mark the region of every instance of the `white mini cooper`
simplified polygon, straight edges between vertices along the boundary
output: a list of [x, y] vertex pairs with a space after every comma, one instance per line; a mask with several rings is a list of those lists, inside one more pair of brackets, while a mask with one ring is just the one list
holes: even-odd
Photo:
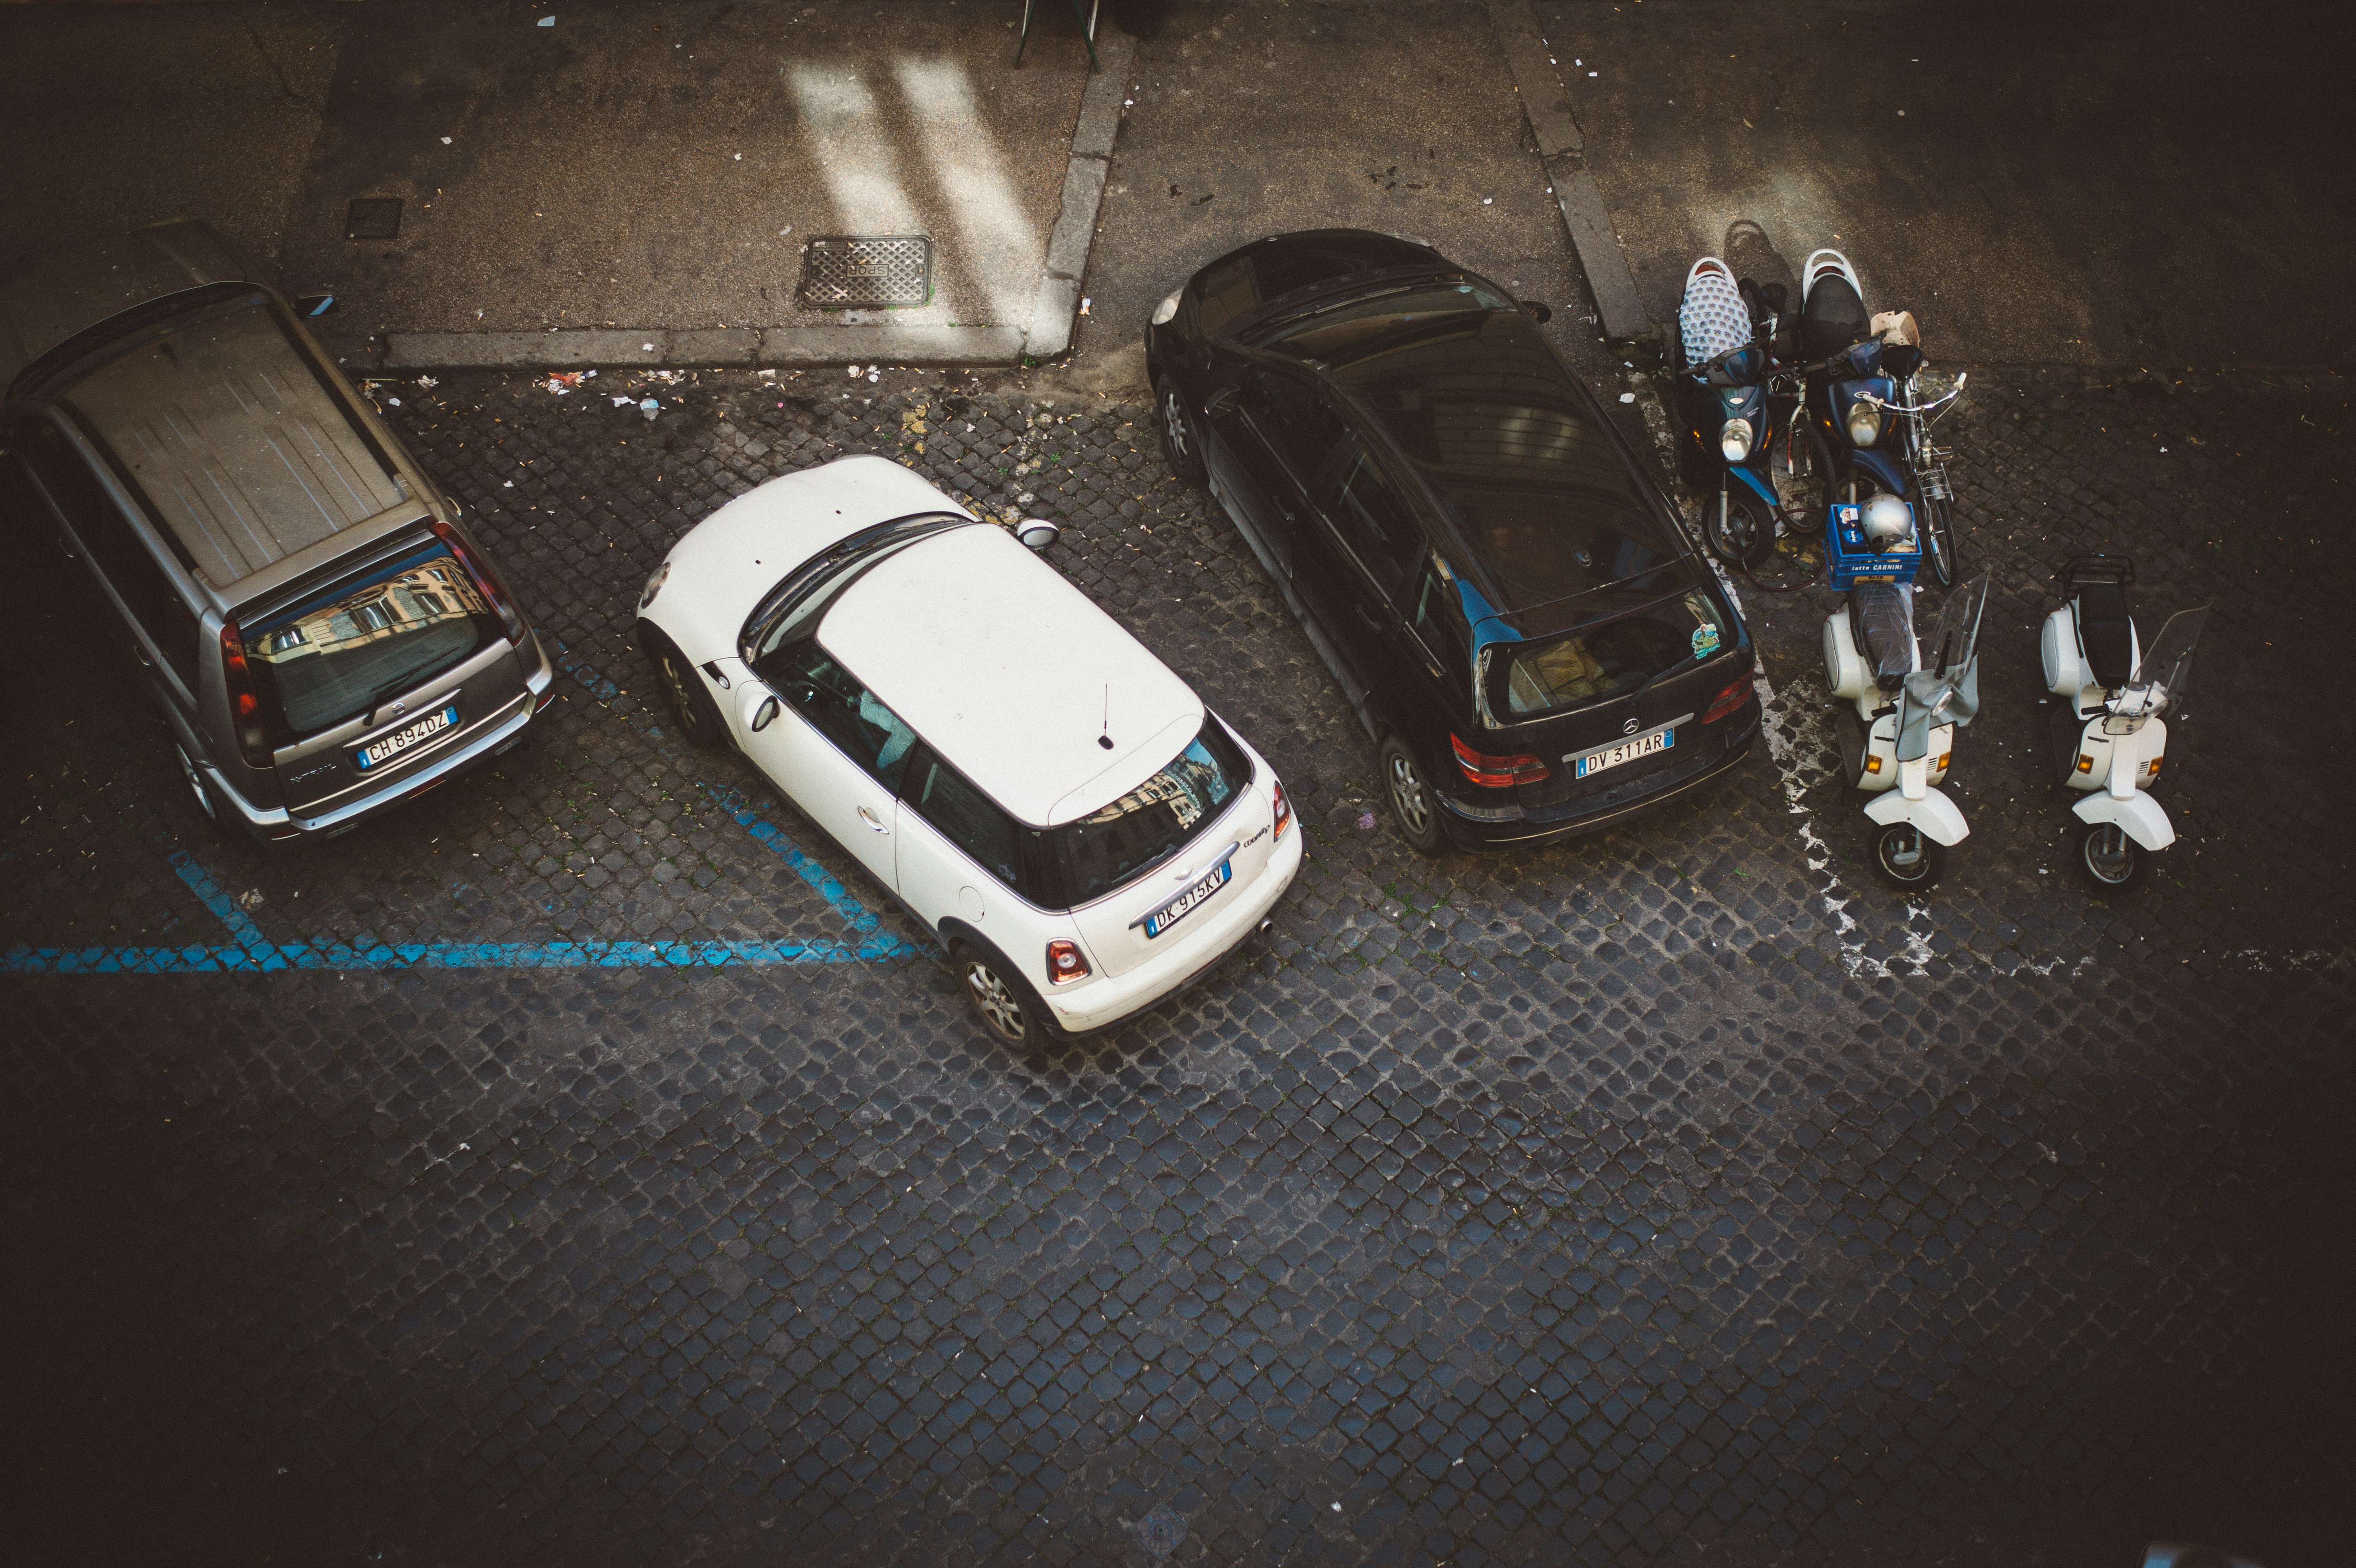
[[649, 578], [638, 605], [637, 633], [691, 741], [737, 747], [945, 944], [982, 1020], [1006, 1042], [1029, 1045], [1114, 1024], [1151, 1007], [1209, 969], [1260, 924], [1301, 863], [1301, 836], [1274, 771], [1169, 669], [1007, 530], [976, 517], [905, 467], [862, 455], [776, 478], [726, 505], [680, 539]]

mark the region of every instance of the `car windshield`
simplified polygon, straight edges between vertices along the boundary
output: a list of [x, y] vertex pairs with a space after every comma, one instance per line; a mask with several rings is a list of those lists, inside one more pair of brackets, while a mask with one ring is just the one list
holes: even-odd
[[365, 714], [380, 701], [469, 656], [504, 634], [498, 617], [474, 580], [445, 545], [437, 541], [309, 597], [241, 631], [273, 745], [282, 745]]
[[1710, 595], [1698, 590], [1654, 603], [1635, 612], [1568, 635], [1483, 651], [1483, 665], [1489, 679], [1488, 702], [1491, 711], [1509, 723], [1557, 713], [1629, 694], [1664, 674], [1715, 655], [1730, 641], [1725, 622]]
[[1206, 828], [1253, 775], [1249, 761], [1215, 717], [1209, 717], [1194, 741], [1173, 761], [1141, 784], [1096, 812], [1051, 830], [1069, 903], [1079, 905], [1117, 889], [1176, 855]]
[[830, 604], [866, 571], [899, 549], [934, 533], [973, 524], [972, 518], [952, 514], [921, 514], [894, 519], [853, 532], [805, 563], [771, 590], [748, 620], [740, 639], [741, 656], [758, 668], [763, 661], [808, 634]]
[[1385, 291], [1336, 304], [1304, 316], [1285, 319], [1258, 339], [1258, 345], [1303, 358], [1333, 365], [1347, 361], [1384, 339], [1445, 319], [1510, 307], [1510, 303], [1468, 283], [1420, 285]]

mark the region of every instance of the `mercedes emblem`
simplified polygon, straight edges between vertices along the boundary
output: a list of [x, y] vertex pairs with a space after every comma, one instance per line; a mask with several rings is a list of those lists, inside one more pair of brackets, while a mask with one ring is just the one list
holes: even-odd
[[1623, 735], [1633, 736], [1638, 731], [1640, 727], [1639, 720], [1632, 716], [1624, 721], [1622, 728]]

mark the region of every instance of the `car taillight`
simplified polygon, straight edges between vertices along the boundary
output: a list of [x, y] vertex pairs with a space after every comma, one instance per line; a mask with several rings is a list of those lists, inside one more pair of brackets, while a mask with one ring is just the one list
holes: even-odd
[[1703, 715], [1701, 722], [1706, 724], [1724, 718], [1750, 700], [1754, 692], [1755, 677], [1754, 673], [1747, 672], [1724, 688]]
[[241, 758], [250, 768], [265, 771], [274, 766], [274, 757], [262, 717], [260, 699], [243, 650], [241, 635], [234, 622], [225, 622], [220, 634], [224, 678], [238, 749]]
[[1092, 972], [1089, 964], [1076, 943], [1068, 940], [1058, 939], [1048, 942], [1046, 951], [1047, 977], [1052, 985], [1065, 985], [1087, 977]]
[[520, 644], [526, 634], [525, 623], [503, 585], [486, 565], [475, 558], [452, 527], [439, 518], [431, 523], [432, 530], [466, 571], [498, 613], [509, 640]]
[[1549, 774], [1546, 764], [1534, 755], [1493, 755], [1477, 752], [1460, 738], [1451, 734], [1451, 744], [1460, 769], [1472, 784], [1491, 787], [1506, 787], [1542, 781]]
[[1271, 841], [1280, 841], [1292, 819], [1292, 811], [1280, 782], [1272, 782], [1273, 834]]

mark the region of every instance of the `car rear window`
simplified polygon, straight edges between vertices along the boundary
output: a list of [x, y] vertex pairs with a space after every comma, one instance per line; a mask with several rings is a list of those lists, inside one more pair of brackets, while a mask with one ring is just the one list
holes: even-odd
[[1215, 717], [1207, 717], [1200, 732], [1178, 755], [1142, 784], [1096, 812], [1051, 830], [1067, 904], [1076, 906], [1117, 889], [1175, 856], [1205, 831], [1253, 777], [1249, 760]]
[[1568, 635], [1497, 648], [1484, 654], [1490, 685], [1488, 702], [1491, 711], [1509, 723], [1561, 712], [1629, 694], [1658, 677], [1715, 655], [1733, 641], [1721, 612], [1708, 592], [1697, 589]]
[[273, 745], [284, 745], [365, 714], [383, 699], [467, 658], [505, 634], [497, 613], [447, 546], [436, 540], [305, 599], [240, 631]]

